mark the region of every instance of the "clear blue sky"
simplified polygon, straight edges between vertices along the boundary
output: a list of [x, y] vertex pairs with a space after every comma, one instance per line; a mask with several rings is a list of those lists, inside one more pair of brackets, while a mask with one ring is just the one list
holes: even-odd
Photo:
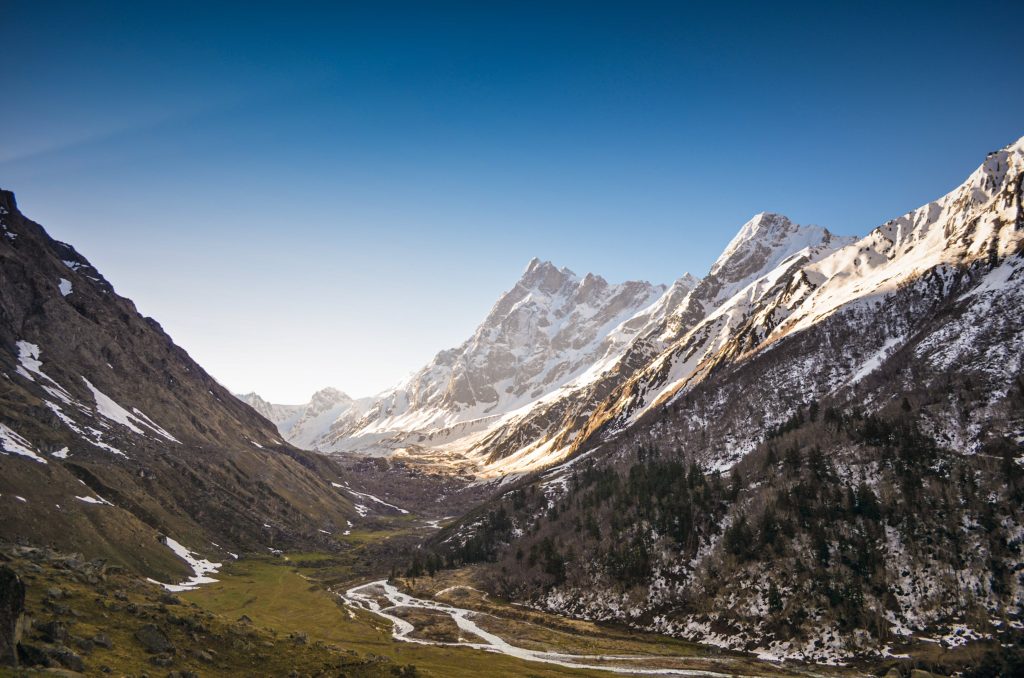
[[996, 3], [706, 3], [600, 2], [332, 3], [301, 9], [257, 3], [49, 3], [0, 1], [0, 61], [4, 75], [0, 116], [0, 186], [16, 191], [23, 211], [75, 246], [223, 383], [236, 390], [254, 389], [277, 401], [303, 401], [313, 389], [330, 384], [360, 396], [387, 387], [446, 347], [461, 343], [534, 255], [615, 281], [639, 278], [668, 283], [687, 270], [701, 276], [741, 224], [757, 211], [775, 211], [846, 234], [862, 233], [953, 188], [991, 151], [1024, 135], [1024, 2]]

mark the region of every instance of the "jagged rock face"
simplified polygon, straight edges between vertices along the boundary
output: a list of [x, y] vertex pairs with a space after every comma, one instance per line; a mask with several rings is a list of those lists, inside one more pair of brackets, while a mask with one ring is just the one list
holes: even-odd
[[[624, 325], [633, 328], [632, 334], [613, 360], [594, 367], [585, 376], [563, 388], [560, 397], [537, 405], [513, 421], [504, 422], [474, 448], [487, 459], [486, 471], [493, 473], [517, 472], [555, 462], [572, 453], [584, 440], [594, 414], [603, 412], [602, 404], [613, 398], [639, 372], [657, 361], [673, 341], [686, 334], [734, 296], [733, 307], [769, 292], [768, 278], [781, 266], [797, 266], [830, 253], [850, 242], [852, 238], [837, 238], [824, 229], [814, 226], [800, 226], [779, 215], [759, 214], [745, 225], [712, 267], [707, 277], [699, 280], [686, 276], [666, 291], [658, 302]], [[742, 311], [737, 309], [722, 318], [742, 318]], [[732, 325], [724, 322], [723, 330]]]
[[[280, 430], [293, 443], [326, 451], [390, 451], [396, 448], [455, 446], [460, 458], [473, 440], [511, 411], [528, 406], [566, 384], [599, 361], [614, 357], [646, 322], [644, 311], [666, 293], [665, 288], [644, 282], [630, 282], [614, 285], [591, 273], [581, 278], [569, 270], [533, 259], [516, 285], [501, 297], [471, 338], [459, 347], [440, 352], [431, 363], [408, 379], [404, 384], [370, 402], [365, 400], [345, 409], [309, 419], [304, 429], [293, 422], [296, 411], [261, 404], [254, 398], [244, 397], [274, 415]], [[672, 288], [678, 295], [685, 279]]]
[[602, 339], [619, 324], [650, 304], [664, 289], [644, 282], [629, 282], [612, 286], [602, 278], [589, 274], [580, 279], [567, 269], [558, 269], [550, 263], [533, 260], [516, 286], [501, 298], [471, 338], [458, 348], [440, 353], [431, 364], [414, 376], [403, 390], [410, 410], [422, 410], [432, 406], [460, 411], [475, 409], [482, 415], [493, 414], [541, 396], [566, 381], [601, 356]]
[[[744, 225], [712, 266], [707, 281], [718, 283], [714, 287], [728, 289], [732, 285], [751, 279], [775, 267], [793, 253], [805, 248], [829, 243], [833, 237], [826, 229], [816, 226], [802, 226], [795, 224], [783, 215], [772, 213], [759, 213]], [[713, 295], [701, 294], [707, 299]]]
[[332, 462], [285, 445], [272, 424], [229, 394], [164, 333], [156, 321], [140, 316], [131, 301], [117, 295], [100, 273], [71, 246], [51, 239], [42, 228], [21, 215], [10, 192], [0, 192], [0, 472], [0, 500], [9, 519], [0, 524], [0, 539], [51, 542], [67, 550], [108, 557], [154, 574], [173, 576], [184, 570], [183, 562], [155, 538], [161, 532], [201, 550], [212, 541], [234, 551], [284, 543], [315, 544], [319, 529], [342, 524], [354, 514], [348, 501], [331, 488], [328, 478], [338, 473]]

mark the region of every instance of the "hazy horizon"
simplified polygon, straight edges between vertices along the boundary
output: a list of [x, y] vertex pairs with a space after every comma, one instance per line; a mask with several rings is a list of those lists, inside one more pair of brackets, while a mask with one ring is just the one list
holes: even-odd
[[638, 278], [668, 285], [686, 271], [701, 277], [743, 223], [760, 211], [771, 211], [845, 235], [858, 235], [950, 191], [992, 151], [1020, 137], [1024, 92], [1011, 81], [1024, 63], [1020, 41], [992, 41], [992, 14], [1006, 27], [1024, 22], [1024, 7], [920, 5], [682, 7], [674, 2], [630, 8], [601, 4], [394, 4], [394, 11], [346, 6], [328, 12], [212, 9], [186, 3], [167, 8], [113, 4], [8, 7], [0, 34], [19, 67], [10, 69], [6, 91], [20, 105], [1, 108], [0, 187], [14, 191], [25, 214], [73, 245], [216, 378], [236, 393], [255, 391], [272, 402], [300, 404], [321, 387], [336, 387], [357, 398], [384, 390], [427, 363], [438, 351], [461, 344], [534, 256], [615, 282]]

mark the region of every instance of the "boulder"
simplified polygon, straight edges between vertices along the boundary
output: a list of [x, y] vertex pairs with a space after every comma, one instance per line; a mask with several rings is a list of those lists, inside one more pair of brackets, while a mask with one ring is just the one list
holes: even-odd
[[157, 654], [174, 652], [175, 648], [161, 629], [152, 624], [146, 624], [138, 629], [134, 636], [149, 654]]
[[50, 668], [56, 668], [63, 667], [78, 672], [85, 671], [84, 663], [81, 657], [68, 648], [61, 645], [55, 645], [43, 643], [35, 644], [20, 643], [19, 648], [20, 656], [23, 663], [28, 666], [40, 666]]
[[68, 629], [65, 623], [58, 620], [52, 620], [41, 624], [36, 627], [42, 639], [49, 643], [62, 644], [66, 643], [68, 636]]
[[0, 665], [11, 666], [17, 666], [18, 659], [17, 646], [20, 641], [25, 598], [25, 586], [16, 573], [8, 567], [0, 565]]
[[91, 638], [92, 642], [96, 645], [110, 650], [113, 646], [111, 639], [104, 633], [98, 633]]

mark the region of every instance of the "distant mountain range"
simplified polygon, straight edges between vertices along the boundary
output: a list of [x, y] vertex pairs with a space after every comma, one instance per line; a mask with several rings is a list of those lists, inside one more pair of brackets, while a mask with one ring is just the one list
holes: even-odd
[[579, 278], [572, 271], [533, 259], [516, 285], [501, 297], [471, 338], [456, 348], [440, 352], [433, 361], [396, 388], [374, 398], [355, 401], [332, 388], [318, 392], [308, 404], [294, 407], [268, 404], [255, 393], [239, 397], [275, 422], [284, 436], [297, 445], [326, 452], [354, 451], [380, 455], [394, 453], [439, 459], [460, 467], [480, 461], [479, 440], [580, 379], [602, 362], [613, 363], [637, 333], [664, 311], [668, 300], [687, 293], [696, 281], [687, 274], [669, 290], [641, 281], [612, 285], [594, 274]]

